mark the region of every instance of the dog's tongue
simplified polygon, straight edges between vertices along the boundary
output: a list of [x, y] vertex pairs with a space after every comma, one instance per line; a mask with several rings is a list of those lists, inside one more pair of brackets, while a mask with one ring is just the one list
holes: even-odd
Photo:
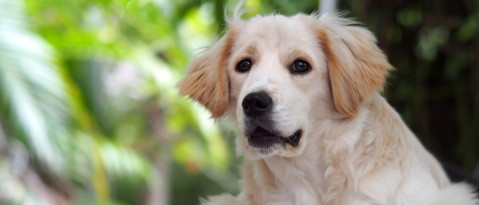
[[273, 134], [269, 132], [264, 129], [260, 128], [256, 128], [251, 134], [252, 137], [270, 136], [273, 136]]

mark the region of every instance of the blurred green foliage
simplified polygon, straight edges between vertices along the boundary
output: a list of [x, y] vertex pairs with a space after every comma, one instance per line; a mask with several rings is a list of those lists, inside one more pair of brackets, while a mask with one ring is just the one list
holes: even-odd
[[[236, 166], [241, 159], [234, 155], [234, 132], [217, 128], [204, 108], [179, 96], [175, 86], [190, 59], [220, 36], [225, 28], [224, 15], [234, 8], [238, 1], [206, 0], [157, 1], [147, 0], [78, 0], [74, 1], [54, 0], [0, 0], [0, 204], [197, 204], [202, 197], [223, 192], [238, 193], [238, 172]], [[351, 11], [348, 15], [361, 21], [377, 35], [379, 43], [396, 69], [385, 94], [429, 149], [442, 159], [453, 163], [470, 171], [479, 159], [479, 11], [479, 0], [457, 1], [452, 5], [445, 1], [368, 1], [339, 1], [340, 10]], [[246, 16], [276, 12], [288, 15], [300, 12], [311, 13], [317, 9], [319, 1], [267, 0], [250, 0], [245, 2], [248, 12]]]
[[[178, 169], [183, 169], [183, 177], [176, 178], [181, 181], [186, 175], [197, 175], [208, 180], [216, 186], [235, 191], [235, 178], [229, 175], [230, 161], [234, 161], [230, 149], [206, 111], [177, 94], [176, 83], [197, 47], [205, 46], [214, 34], [214, 19], [209, 14], [212, 4], [189, 4], [170, 2], [116, 0], [108, 1], [86, 1], [36, 0], [14, 1], [2, 0], [0, 5], [0, 62], [1, 106], [0, 114], [2, 159], [0, 189], [8, 191], [0, 193], [0, 204], [26, 204], [30, 200], [48, 204], [167, 204], [170, 192], [171, 176]], [[198, 201], [198, 197], [191, 197], [193, 202]], [[29, 174], [38, 180], [28, 179]]]

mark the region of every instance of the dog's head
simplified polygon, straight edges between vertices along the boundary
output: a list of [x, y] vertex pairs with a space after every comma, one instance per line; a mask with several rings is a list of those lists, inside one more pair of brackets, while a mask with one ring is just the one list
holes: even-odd
[[334, 16], [310, 16], [301, 14], [291, 17], [277, 15], [258, 17], [245, 21], [235, 19], [230, 24], [230, 28], [221, 40], [192, 62], [185, 78], [179, 83], [181, 93], [199, 102], [211, 111], [213, 118], [231, 116], [235, 121], [239, 130], [238, 143], [240, 150], [250, 157], [255, 158], [276, 155], [290, 157], [301, 154], [308, 142], [320, 137], [315, 132], [318, 121], [333, 120], [355, 117], [368, 96], [382, 89], [387, 74], [392, 68], [383, 54], [375, 44], [375, 39], [371, 33], [363, 28], [352, 25], [354, 22]]

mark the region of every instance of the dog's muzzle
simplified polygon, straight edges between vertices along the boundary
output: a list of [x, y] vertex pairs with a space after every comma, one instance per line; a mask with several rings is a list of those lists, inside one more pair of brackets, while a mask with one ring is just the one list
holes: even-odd
[[243, 111], [245, 115], [246, 134], [248, 138], [248, 142], [250, 146], [260, 148], [267, 148], [272, 147], [278, 144], [284, 146], [288, 144], [294, 147], [298, 145], [302, 135], [302, 130], [298, 130], [290, 136], [281, 136], [275, 127], [270, 115], [273, 105], [273, 101], [271, 97], [265, 92], [261, 91], [248, 94], [243, 100], [242, 103]]

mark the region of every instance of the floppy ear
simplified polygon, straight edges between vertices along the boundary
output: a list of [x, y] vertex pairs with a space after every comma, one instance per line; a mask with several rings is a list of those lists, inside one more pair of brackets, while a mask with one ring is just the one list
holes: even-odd
[[189, 96], [190, 98], [199, 102], [211, 111], [213, 118], [221, 117], [225, 112], [228, 104], [229, 92], [229, 84], [226, 69], [227, 61], [229, 57], [234, 40], [234, 35], [232, 31], [230, 31], [218, 42], [201, 55], [192, 61], [187, 70], [187, 74], [179, 83], [180, 94]]
[[388, 71], [393, 69], [382, 52], [377, 46], [375, 37], [369, 31], [364, 28], [350, 25], [354, 22], [336, 17], [330, 17], [326, 16], [319, 19], [320, 23], [317, 32], [319, 40], [326, 57], [330, 80], [334, 104], [336, 108], [339, 112], [351, 117], [356, 115], [360, 107], [366, 98], [374, 92], [382, 90]]

